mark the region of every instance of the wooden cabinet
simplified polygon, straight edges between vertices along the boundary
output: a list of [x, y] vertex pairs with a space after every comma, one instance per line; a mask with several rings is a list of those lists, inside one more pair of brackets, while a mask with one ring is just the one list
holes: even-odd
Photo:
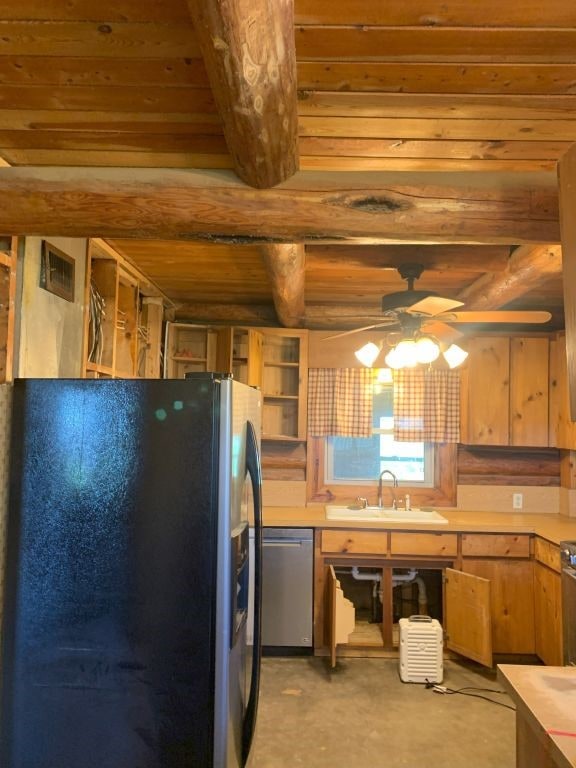
[[548, 446], [549, 412], [549, 339], [544, 337], [495, 337], [475, 337], [469, 341], [469, 361], [463, 377], [462, 398], [462, 443], [475, 445]]
[[565, 333], [559, 333], [557, 338], [551, 341], [550, 356], [550, 445], [563, 449], [576, 449], [576, 423], [570, 419], [570, 405], [568, 387]]
[[189, 372], [204, 372], [209, 371], [234, 375], [234, 379], [251, 386], [261, 387], [262, 375], [262, 334], [255, 329], [235, 327], [216, 327], [186, 323], [168, 322], [166, 326], [164, 349], [164, 375], [168, 378], [182, 378]]
[[164, 378], [184, 378], [188, 372], [197, 372], [218, 371], [216, 357], [218, 334], [217, 330], [206, 326], [172, 322], [167, 322], [166, 326], [164, 350]]
[[[337, 603], [325, 604], [329, 567], [370, 569], [380, 573], [379, 581], [382, 594], [382, 621], [378, 646], [382, 650], [391, 650], [394, 645], [393, 626], [393, 592], [396, 573], [414, 567], [421, 574], [444, 574], [444, 586], [442, 618], [445, 631], [447, 648], [488, 666], [492, 665], [493, 654], [535, 654], [535, 607], [533, 591], [533, 566], [529, 534], [456, 533], [452, 532], [373, 531], [362, 529], [325, 529], [317, 532], [315, 630], [315, 648], [328, 648], [335, 653], [330, 629], [334, 624], [333, 610], [338, 610]], [[369, 648], [374, 653], [374, 641], [362, 638], [362, 633], [357, 630], [350, 637], [350, 643]]]
[[11, 381], [13, 373], [13, 353], [15, 310], [16, 273], [17, 253], [17, 238], [9, 236], [0, 236], [0, 383]]
[[558, 547], [543, 539], [536, 537], [534, 544], [534, 600], [535, 622], [535, 652], [544, 663], [550, 665], [562, 665], [563, 661], [562, 632], [562, 606], [560, 552]]
[[[535, 653], [535, 629], [533, 599], [533, 566], [530, 549], [530, 536], [526, 534], [461, 534], [462, 572], [489, 582], [489, 600], [490, 632], [492, 639], [492, 653], [508, 653], [531, 654]], [[483, 626], [477, 625], [476, 631], [481, 632]]]
[[306, 440], [306, 409], [308, 365], [307, 360], [307, 331], [296, 331], [285, 329], [263, 329], [263, 378], [262, 382], [263, 400], [263, 419], [262, 438], [266, 439], [288, 441], [292, 440], [301, 441]]
[[85, 304], [87, 308], [84, 341], [84, 375], [89, 378], [134, 377], [158, 378], [160, 374], [160, 339], [163, 309], [162, 297], [149, 281], [101, 240], [90, 240], [89, 247]]

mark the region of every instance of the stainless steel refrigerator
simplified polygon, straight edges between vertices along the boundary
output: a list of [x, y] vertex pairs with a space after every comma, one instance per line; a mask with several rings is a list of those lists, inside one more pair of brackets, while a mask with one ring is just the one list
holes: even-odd
[[[199, 374], [180, 380], [16, 380], [14, 387], [11, 477], [2, 666], [0, 766], [9, 768], [237, 768], [246, 764], [256, 719], [260, 661], [259, 633], [261, 472], [259, 460], [260, 392], [217, 374]], [[256, 525], [254, 646], [246, 646], [248, 594], [248, 521], [252, 506]]]

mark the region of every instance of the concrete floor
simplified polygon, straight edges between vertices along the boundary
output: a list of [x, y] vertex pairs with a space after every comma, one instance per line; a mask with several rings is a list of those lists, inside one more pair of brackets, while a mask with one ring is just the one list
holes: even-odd
[[[421, 768], [515, 768], [515, 715], [512, 711], [476, 698], [460, 695], [439, 695], [421, 685], [401, 683], [396, 659], [340, 659], [335, 671], [330, 672], [326, 659], [316, 657], [268, 658], [263, 659], [261, 691], [256, 734], [251, 757], [250, 768], [397, 768], [404, 766]], [[478, 666], [446, 661], [443, 685], [452, 688], [469, 686], [500, 689], [495, 673]], [[507, 695], [492, 695], [496, 700], [511, 704]]]

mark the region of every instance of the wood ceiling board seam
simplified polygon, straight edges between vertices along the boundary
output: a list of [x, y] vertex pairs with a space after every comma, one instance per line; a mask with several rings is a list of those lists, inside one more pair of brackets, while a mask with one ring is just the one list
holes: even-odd
[[[409, 3], [384, 3], [380, 0], [365, 0], [361, 3], [353, 2], [342, 2], [336, 3], [332, 0], [295, 0], [295, 23], [300, 24], [379, 24], [439, 26], [464, 26], [469, 25], [490, 27], [495, 26], [542, 26], [543, 8], [541, 0], [524, 0], [523, 4], [503, 3], [499, 0], [486, 0], [481, 4], [449, 0], [431, 7], [429, 0], [413, 0]], [[547, 25], [562, 26], [576, 25], [576, 11], [571, 0], [549, 0], [544, 7]]]
[[335, 118], [302, 116], [299, 121], [300, 136], [316, 136], [372, 138], [425, 139], [503, 141], [541, 141], [549, 139], [555, 141], [576, 141], [576, 120], [544, 119], [539, 120], [489, 119], [457, 119], [377, 118], [341, 117]]
[[95, 86], [120, 87], [124, 86], [145, 87], [169, 86], [175, 88], [189, 87], [210, 88], [202, 60], [181, 57], [122, 59], [80, 56], [64, 56], [57, 59], [49, 56], [27, 55], [16, 56], [0, 55], [0, 82], [4, 84], [23, 85]]
[[104, 111], [111, 110], [117, 112], [177, 113], [181, 110], [185, 114], [191, 113], [216, 114], [216, 107], [211, 92], [207, 89], [136, 86], [123, 87], [109, 86], [25, 86], [0, 84], [0, 108], [9, 109], [79, 111]]
[[332, 60], [328, 62], [320, 61], [299, 61], [298, 66], [298, 86], [301, 91], [332, 91], [345, 93], [358, 91], [372, 94], [400, 92], [406, 94], [446, 93], [459, 94], [471, 93], [489, 95], [569, 95], [574, 93], [576, 88], [576, 65], [571, 62], [556, 64], [527, 62], [514, 64], [470, 63], [466, 64], [439, 62], [343, 62]]
[[455, 63], [529, 63], [533, 62], [554, 63], [573, 63], [576, 44], [576, 28], [511, 28], [507, 29], [491, 28], [428, 27], [312, 26], [297, 26], [295, 31], [297, 61], [331, 60], [346, 61], [399, 61], [406, 60], [414, 62], [436, 61], [440, 60]]
[[164, 0], [160, 3], [155, 0], [76, 0], [72, 2], [64, 2], [60, 0], [1, 0], [0, 5], [0, 18], [15, 21], [44, 21], [48, 20], [55, 21], [115, 22], [166, 23], [176, 23], [189, 22], [189, 14], [184, 0]]
[[66, 56], [146, 58], [186, 57], [195, 59], [200, 58], [200, 52], [191, 24], [103, 23], [94, 22], [6, 21], [0, 19], [0, 54], [15, 55], [38, 55], [54, 57]]
[[420, 94], [394, 93], [369, 93], [349, 91], [315, 91], [299, 92], [299, 108], [301, 116], [312, 117], [316, 116], [394, 118], [435, 118], [458, 119], [484, 118], [495, 119], [511, 118], [518, 119], [555, 119], [572, 116], [576, 105], [576, 95], [527, 95], [475, 94], [426, 93]]

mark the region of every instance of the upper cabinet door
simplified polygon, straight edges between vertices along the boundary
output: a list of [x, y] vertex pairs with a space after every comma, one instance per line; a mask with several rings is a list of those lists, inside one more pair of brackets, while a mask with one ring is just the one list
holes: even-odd
[[509, 445], [509, 424], [510, 360], [509, 339], [505, 337], [477, 337], [469, 340], [469, 360], [463, 388], [463, 404], [462, 442], [473, 445]]
[[463, 375], [462, 398], [462, 443], [474, 445], [544, 447], [549, 445], [549, 339], [544, 337], [494, 337], [475, 337], [469, 341], [469, 363]]
[[486, 666], [492, 667], [492, 638], [490, 590], [490, 580], [452, 569], [445, 568], [444, 617], [447, 648]]
[[549, 338], [511, 338], [510, 371], [510, 444], [516, 446], [532, 446], [537, 447], [548, 446], [549, 366]]

